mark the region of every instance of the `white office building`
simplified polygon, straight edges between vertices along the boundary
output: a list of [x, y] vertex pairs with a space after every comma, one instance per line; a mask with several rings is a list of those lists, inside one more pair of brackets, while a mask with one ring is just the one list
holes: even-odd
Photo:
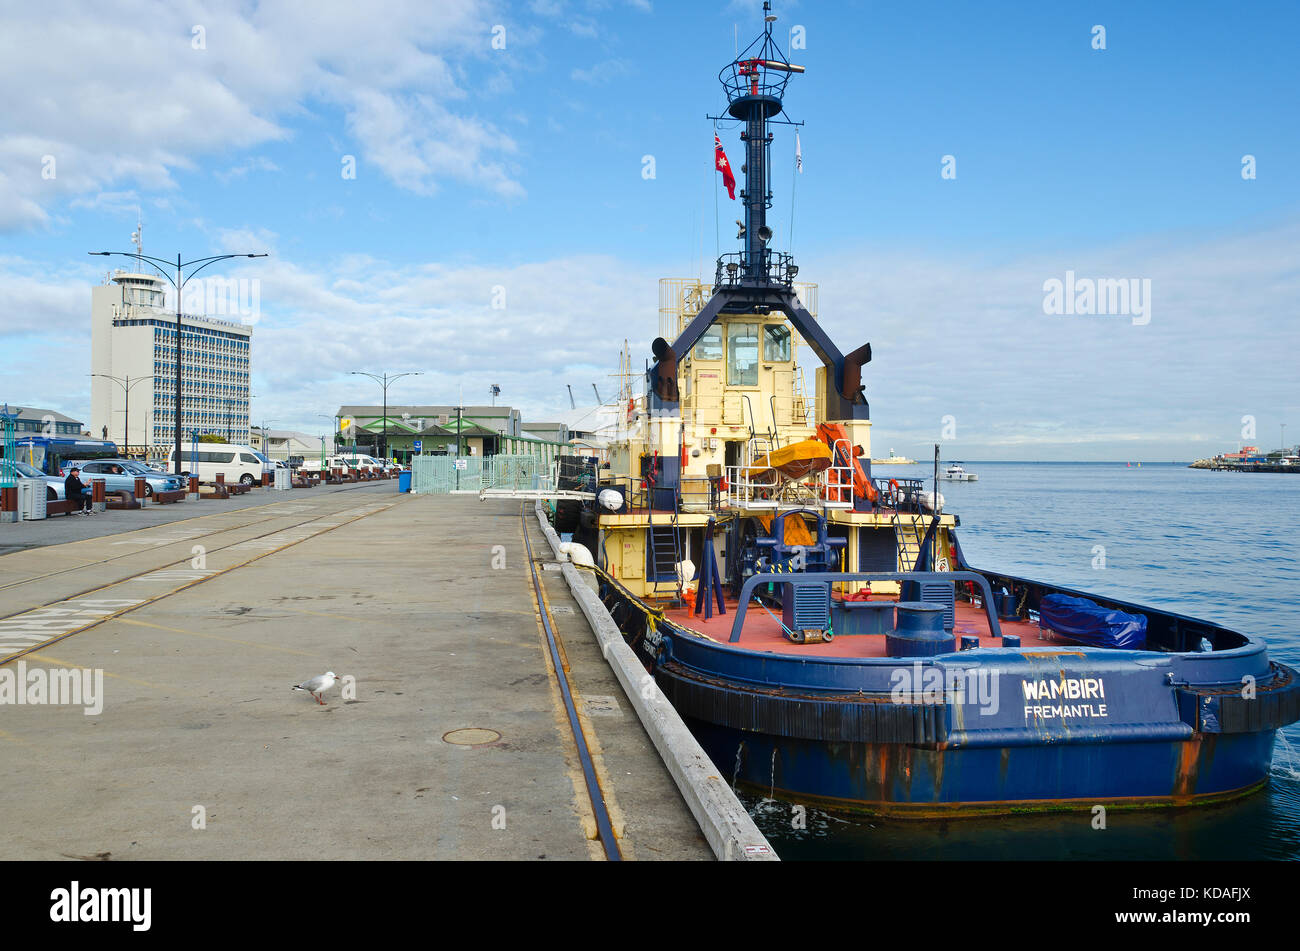
[[[92, 325], [91, 434], [112, 439], [131, 452], [164, 458], [174, 441], [176, 386], [176, 315], [168, 306], [167, 283], [156, 275], [117, 270], [92, 291]], [[249, 442], [249, 349], [252, 327], [247, 324], [185, 314], [182, 318], [182, 435], [218, 433], [232, 443]]]

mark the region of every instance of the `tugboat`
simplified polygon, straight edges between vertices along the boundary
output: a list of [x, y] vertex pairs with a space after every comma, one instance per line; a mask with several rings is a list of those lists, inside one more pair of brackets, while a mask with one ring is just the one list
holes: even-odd
[[[817, 322], [817, 286], [797, 281], [792, 255], [771, 249], [769, 154], [789, 79], [804, 69], [790, 63], [774, 41], [769, 3], [763, 33], [720, 73], [729, 118], [740, 121], [745, 174], [743, 248], [719, 258], [711, 287], [688, 279], [661, 282], [661, 327], [641, 394], [629, 370], [621, 400], [627, 423], [610, 443], [607, 462], [567, 477], [586, 490], [561, 527], [592, 552], [602, 598], [643, 662], [725, 776], [777, 797], [834, 810], [917, 817], [1212, 803], [1251, 793], [1267, 783], [1276, 730], [1300, 718], [1300, 677], [1271, 658], [1262, 640], [1218, 624], [969, 565], [957, 537], [961, 519], [937, 503], [937, 462], [932, 492], [917, 479], [872, 478], [871, 419], [862, 373], [873, 354], [868, 342], [844, 354]], [[802, 342], [820, 362], [810, 397], [797, 361]]]

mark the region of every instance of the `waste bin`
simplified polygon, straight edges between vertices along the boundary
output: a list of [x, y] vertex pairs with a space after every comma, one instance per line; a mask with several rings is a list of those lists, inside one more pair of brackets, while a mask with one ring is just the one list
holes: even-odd
[[398, 480], [398, 488], [399, 492], [409, 492], [411, 488], [411, 484], [412, 472], [409, 470], [405, 470], [399, 473]]

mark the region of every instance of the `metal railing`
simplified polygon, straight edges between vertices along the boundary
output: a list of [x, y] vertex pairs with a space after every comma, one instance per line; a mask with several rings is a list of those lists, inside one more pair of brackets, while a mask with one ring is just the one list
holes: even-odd
[[984, 608], [991, 636], [1000, 638], [1002, 631], [993, 603], [991, 588], [987, 579], [982, 574], [972, 571], [963, 570], [950, 572], [832, 572], [796, 575], [773, 573], [761, 573], [750, 576], [743, 584], [729, 641], [736, 644], [740, 639], [748, 606], [758, 586], [763, 584], [788, 582], [796, 578], [801, 582], [820, 581], [830, 584], [837, 582], [863, 582], [904, 581], [949, 583], [954, 582], [972, 582], [978, 585], [984, 596]]
[[[769, 450], [758, 445], [756, 439], [745, 443], [742, 464], [724, 467], [727, 483], [726, 502], [732, 508], [765, 509], [797, 508], [812, 505], [827, 509], [851, 509], [853, 505], [853, 464], [852, 447], [844, 440], [837, 440], [832, 452], [832, 464], [811, 478], [797, 479], [785, 478], [772, 468], [756, 472], [755, 458], [762, 459]], [[846, 454], [847, 464], [835, 465], [835, 447]]]
[[927, 514], [927, 509], [921, 504], [920, 493], [926, 491], [924, 479], [872, 479], [873, 484], [877, 490], [880, 507], [893, 509], [897, 512], [909, 512], [919, 514]]
[[745, 251], [723, 254], [718, 258], [715, 273], [714, 289], [753, 282], [792, 288], [798, 269], [789, 253], [771, 250], [764, 248], [758, 261], [751, 262], [749, 253]]

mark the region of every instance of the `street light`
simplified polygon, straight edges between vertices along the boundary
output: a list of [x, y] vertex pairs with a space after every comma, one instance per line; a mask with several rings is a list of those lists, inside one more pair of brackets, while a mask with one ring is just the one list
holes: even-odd
[[[338, 417], [333, 415], [320, 414], [316, 414], [317, 417], [332, 420], [331, 440], [332, 444], [332, 449], [337, 450]], [[322, 436], [321, 455], [322, 453], [322, 468], [324, 464], [325, 449], [324, 446], [324, 436]]]
[[[324, 418], [330, 420], [332, 424], [330, 435], [331, 443], [331, 453], [337, 453], [337, 435], [339, 427], [338, 423], [339, 417], [334, 415], [316, 414], [320, 418]], [[325, 436], [322, 434], [320, 451], [322, 472], [324, 471], [326, 464]]]
[[176, 391], [174, 441], [174, 456], [175, 474], [181, 475], [182, 405], [182, 307], [183, 289], [186, 279], [182, 269], [196, 264], [200, 265], [187, 277], [192, 277], [207, 266], [218, 261], [241, 257], [253, 258], [269, 256], [265, 253], [229, 254], [218, 255], [182, 262], [179, 252], [175, 263], [176, 275], [175, 281], [159, 265], [172, 266], [172, 262], [135, 252], [120, 252], [103, 251], [87, 253], [93, 256], [110, 256], [116, 254], [151, 263], [176, 289]]
[[365, 375], [381, 384], [383, 392], [383, 410], [382, 431], [383, 447], [381, 453], [382, 460], [387, 463], [387, 388], [394, 381], [408, 375], [423, 375], [421, 371], [410, 371], [390, 376], [386, 371], [382, 376], [364, 371], [350, 371], [352, 375]]
[[262, 446], [262, 452], [269, 460], [269, 432], [268, 427], [270, 423], [280, 421], [277, 419], [264, 420], [261, 426]]
[[[91, 377], [103, 377], [124, 386], [125, 395], [123, 452], [127, 453], [129, 449], [129, 394], [130, 388], [138, 383], [154, 379], [156, 376], [139, 377], [132, 381], [128, 374], [124, 379], [101, 373], [91, 373]], [[148, 433], [146, 424], [145, 440], [146, 446], [148, 442]]]

